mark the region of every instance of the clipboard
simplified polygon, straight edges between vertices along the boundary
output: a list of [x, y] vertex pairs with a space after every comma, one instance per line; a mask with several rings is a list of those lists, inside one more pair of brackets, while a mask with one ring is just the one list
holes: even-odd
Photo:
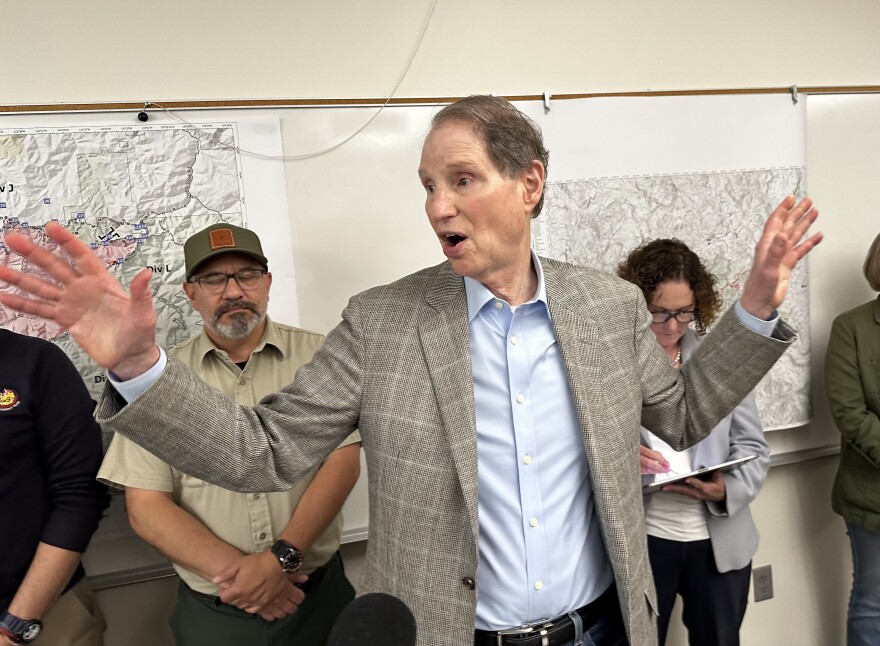
[[689, 478], [695, 477], [706, 480], [716, 471], [726, 472], [743, 464], [759, 457], [753, 454], [713, 466], [701, 468], [688, 473], [653, 482], [642, 487], [642, 491], [643, 495], [652, 494], [660, 491], [663, 486], [682, 482]]

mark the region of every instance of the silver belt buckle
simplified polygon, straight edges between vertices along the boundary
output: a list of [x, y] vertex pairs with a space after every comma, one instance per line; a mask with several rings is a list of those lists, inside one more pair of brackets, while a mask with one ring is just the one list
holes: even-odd
[[507, 636], [521, 636], [530, 635], [535, 632], [542, 637], [541, 646], [549, 646], [549, 639], [547, 636], [548, 630], [555, 625], [556, 620], [543, 620], [529, 625], [525, 625], [515, 628], [501, 630], [497, 631], [497, 646], [503, 646], [503, 638]]

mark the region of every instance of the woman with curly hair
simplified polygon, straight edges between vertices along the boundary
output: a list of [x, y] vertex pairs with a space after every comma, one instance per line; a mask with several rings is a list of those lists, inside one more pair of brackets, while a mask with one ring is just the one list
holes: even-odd
[[[658, 597], [658, 629], [660, 646], [664, 644], [676, 595], [682, 596], [684, 621], [691, 646], [719, 646], [739, 644], [739, 631], [747, 605], [752, 558], [757, 549], [758, 535], [748, 507], [763, 485], [769, 465], [769, 450], [751, 394], [701, 442], [679, 453], [653, 434], [642, 428], [641, 468], [647, 482], [659, 474], [674, 475], [754, 454], [758, 457], [724, 474], [716, 470], [708, 481], [693, 477], [678, 484], [667, 485], [644, 500], [649, 553]], [[715, 278], [707, 271], [696, 254], [678, 239], [659, 239], [643, 245], [631, 252], [618, 268], [618, 275], [641, 288], [652, 318], [651, 328], [676, 369], [686, 362], [719, 312], [721, 300], [715, 286]]]

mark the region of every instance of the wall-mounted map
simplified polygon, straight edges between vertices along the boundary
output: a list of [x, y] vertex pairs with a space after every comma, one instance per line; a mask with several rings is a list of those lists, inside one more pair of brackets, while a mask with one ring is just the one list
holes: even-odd
[[[118, 125], [0, 128], [0, 262], [26, 271], [35, 271], [2, 243], [10, 230], [30, 236], [39, 244], [54, 247], [43, 231], [47, 221], [58, 220], [86, 242], [126, 286], [143, 267], [151, 267], [158, 320], [159, 342], [168, 348], [197, 334], [201, 319], [190, 307], [180, 286], [184, 279], [183, 243], [192, 233], [220, 220], [247, 227], [244, 175], [237, 123], [207, 124]], [[54, 341], [73, 359], [93, 394], [100, 390], [105, 372], [94, 365], [64, 331], [53, 323], [0, 307], [0, 327]], [[287, 233], [285, 258], [291, 258], [287, 212], [277, 213], [278, 230]], [[15, 289], [8, 285], [0, 285], [0, 291]], [[283, 182], [278, 191], [284, 201]]]
[[[716, 277], [726, 309], [739, 298], [765, 218], [786, 194], [803, 195], [804, 168], [779, 168], [757, 170], [620, 177], [552, 183], [547, 187], [544, 211], [533, 225], [533, 245], [540, 254], [576, 264], [602, 269], [612, 273], [631, 250], [643, 242], [658, 238], [679, 238], [693, 249]], [[796, 268], [780, 315], [799, 330], [799, 337], [754, 391], [764, 428], [771, 429], [805, 424], [810, 418], [809, 313], [806, 263]]]

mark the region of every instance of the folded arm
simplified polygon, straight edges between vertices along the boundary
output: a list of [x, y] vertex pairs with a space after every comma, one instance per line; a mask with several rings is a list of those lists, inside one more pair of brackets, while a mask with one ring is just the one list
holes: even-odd
[[[341, 447], [331, 453], [316, 473], [297, 505], [288, 523], [277, 537], [285, 540], [304, 553], [308, 552], [316, 538], [324, 532], [339, 513], [347, 497], [357, 480], [360, 469], [360, 442]], [[287, 578], [281, 572], [278, 559], [268, 550], [247, 557], [226, 568], [212, 580], [221, 587], [220, 597], [223, 601], [249, 611], [261, 610], [278, 592], [278, 580]]]

